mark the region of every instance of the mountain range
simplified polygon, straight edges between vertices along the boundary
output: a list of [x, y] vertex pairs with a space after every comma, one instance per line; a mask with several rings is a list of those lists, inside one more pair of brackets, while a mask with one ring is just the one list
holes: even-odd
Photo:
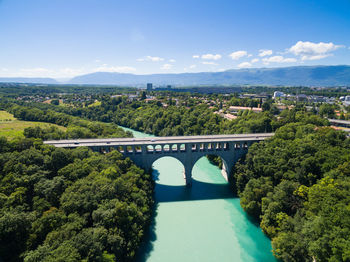
[[[275, 85], [298, 86], [350, 86], [350, 66], [346, 65], [339, 65], [335, 66], [299, 66], [275, 68], [257, 68], [235, 69], [219, 72], [182, 73], [178, 74], [159, 74], [139, 75], [122, 73], [98, 72], [87, 74], [75, 77], [64, 84], [86, 84], [109, 85], [138, 86], [144, 86], [148, 83], [153, 83], [153, 85], [195, 86], [202, 85]], [[41, 83], [54, 84], [58, 81], [48, 78], [38, 78], [32, 79], [28, 78], [12, 79], [14, 81], [9, 81], [10, 78], [0, 78], [0, 82], [20, 82]]]
[[47, 84], [57, 84], [60, 83], [56, 80], [52, 78], [41, 78], [23, 77], [0, 77], [0, 82], [20, 83], [28, 83]]

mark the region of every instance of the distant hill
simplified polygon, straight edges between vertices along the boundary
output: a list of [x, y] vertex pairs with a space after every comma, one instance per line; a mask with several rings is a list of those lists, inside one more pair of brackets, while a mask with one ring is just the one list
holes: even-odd
[[350, 66], [342, 65], [338, 66], [301, 66], [277, 68], [259, 68], [239, 69], [229, 70], [222, 72], [183, 73], [179, 74], [161, 74], [139, 75], [120, 73], [99, 72], [78, 76], [71, 79], [68, 83], [75, 84], [90, 84], [113, 85], [144, 85], [149, 81], [155, 85], [173, 85], [178, 86], [201, 85], [276, 85], [299, 86], [350, 86]]
[[[140, 75], [120, 73], [98, 72], [75, 77], [63, 84], [117, 85], [122, 86], [144, 86], [149, 82], [155, 85], [195, 86], [202, 85], [275, 85], [298, 86], [350, 86], [350, 66], [344, 65], [336, 66], [300, 66], [276, 68], [258, 68], [234, 69], [221, 72], [208, 72], [192, 73], [170, 74], [160, 74]], [[0, 82], [26, 83], [49, 84], [58, 84], [63, 83], [51, 78], [24, 78], [18, 77], [16, 78], [0, 78]]]
[[59, 82], [54, 79], [50, 78], [28, 78], [20, 77], [12, 78], [0, 77], [0, 82], [4, 82], [19, 83], [28, 83], [45, 84], [58, 84]]

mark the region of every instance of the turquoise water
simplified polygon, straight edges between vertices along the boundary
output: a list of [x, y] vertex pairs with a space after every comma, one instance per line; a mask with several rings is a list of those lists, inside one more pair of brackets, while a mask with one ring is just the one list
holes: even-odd
[[[251, 221], [240, 206], [238, 198], [233, 197], [231, 189], [221, 174], [219, 168], [213, 165], [204, 157], [197, 162], [193, 169], [193, 183], [191, 188], [185, 187], [182, 164], [176, 159], [169, 157], [165, 157], [156, 161], [153, 165], [153, 175], [156, 182], [155, 192], [156, 206], [154, 221], [151, 227], [147, 241], [141, 249], [136, 260], [152, 262], [159, 261], [173, 261], [190, 262], [197, 261], [203, 262], [210, 261], [238, 261], [278, 261], [272, 256], [270, 240], [262, 232], [260, 228]], [[144, 137], [149, 135], [127, 129], [133, 132], [135, 137]]]

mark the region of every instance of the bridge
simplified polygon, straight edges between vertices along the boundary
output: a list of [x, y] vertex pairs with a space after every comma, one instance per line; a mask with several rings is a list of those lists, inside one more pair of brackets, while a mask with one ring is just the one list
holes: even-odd
[[202, 157], [208, 155], [215, 155], [220, 157], [223, 163], [222, 172], [227, 181], [230, 172], [237, 161], [245, 154], [252, 143], [261, 141], [271, 137], [275, 134], [273, 133], [257, 133], [255, 134], [240, 134], [218, 135], [185, 136], [163, 137], [131, 138], [84, 139], [70, 140], [59, 140], [45, 141], [44, 144], [52, 145], [56, 147], [65, 148], [88, 147], [95, 151], [106, 153], [112, 150], [117, 150], [125, 156], [130, 158], [135, 164], [146, 170], [150, 170], [153, 164], [157, 159], [167, 156], [176, 158], [184, 165], [184, 176], [187, 185], [191, 185], [192, 177], [192, 169], [196, 162]]

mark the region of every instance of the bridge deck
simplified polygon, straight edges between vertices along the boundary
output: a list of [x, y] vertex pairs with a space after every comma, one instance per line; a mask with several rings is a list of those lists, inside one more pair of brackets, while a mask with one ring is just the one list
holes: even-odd
[[158, 137], [134, 138], [117, 138], [95, 139], [86, 139], [64, 140], [57, 140], [45, 141], [44, 143], [49, 145], [53, 145], [56, 147], [62, 147], [67, 148], [71, 147], [86, 146], [90, 147], [95, 146], [120, 146], [143, 145], [154, 145], [177, 144], [200, 143], [230, 142], [249, 141], [260, 141], [272, 137], [275, 133], [257, 133], [255, 134], [241, 134], [219, 135], [211, 135], [189, 136]]

